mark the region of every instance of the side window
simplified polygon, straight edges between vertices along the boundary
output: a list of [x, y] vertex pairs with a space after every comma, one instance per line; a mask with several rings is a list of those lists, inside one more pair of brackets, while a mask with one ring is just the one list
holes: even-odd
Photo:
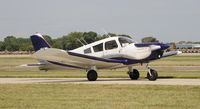
[[91, 53], [91, 48], [88, 48], [84, 50], [84, 54]]
[[105, 49], [108, 50], [118, 48], [118, 46], [115, 40], [111, 40], [113, 41], [109, 41], [105, 43]]
[[95, 52], [103, 51], [103, 43], [102, 43], [100, 44], [99, 44], [95, 46], [93, 46], [94, 53]]

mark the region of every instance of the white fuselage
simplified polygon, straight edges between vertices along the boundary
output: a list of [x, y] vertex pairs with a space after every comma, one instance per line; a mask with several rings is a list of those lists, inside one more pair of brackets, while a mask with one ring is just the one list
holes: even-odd
[[[42, 49], [35, 53], [34, 55], [37, 59], [42, 60], [41, 63], [49, 63], [49, 61], [57, 62], [60, 63], [68, 65], [69, 67], [72, 66], [80, 67], [84, 69], [91, 69], [91, 67], [95, 67], [101, 69], [109, 68], [110, 69], [123, 67], [127, 66], [122, 63], [102, 62], [96, 61], [95, 59], [91, 61], [85, 58], [82, 58], [78, 56], [68, 55], [69, 52], [79, 54], [95, 57], [97, 57], [103, 59], [108, 59], [123, 58], [131, 60], [141, 60], [145, 59], [150, 56], [153, 50], [155, 50], [159, 49], [159, 46], [154, 46], [140, 47], [136, 47], [134, 41], [131, 39], [124, 37], [116, 36], [118, 37], [111, 37], [86, 45], [83, 46], [76, 49], [67, 51], [53, 48]], [[48, 68], [53, 68], [53, 66], [48, 66]]]
[[139, 60], [147, 58], [151, 53], [152, 49], [149, 47], [137, 47], [134, 45], [134, 41], [133, 41], [130, 39], [122, 37], [111, 37], [86, 45], [85, 45], [81, 47], [70, 51], [70, 52], [74, 52], [76, 53], [88, 55], [97, 57], [106, 58], [121, 58], [119, 57], [127, 58], [135, 60]]

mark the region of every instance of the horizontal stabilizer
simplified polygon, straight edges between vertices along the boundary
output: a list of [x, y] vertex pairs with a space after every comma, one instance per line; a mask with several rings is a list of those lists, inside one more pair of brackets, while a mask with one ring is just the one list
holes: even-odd
[[36, 64], [24, 64], [19, 66], [24, 67], [37, 67], [42, 66], [47, 64], [38, 63]]

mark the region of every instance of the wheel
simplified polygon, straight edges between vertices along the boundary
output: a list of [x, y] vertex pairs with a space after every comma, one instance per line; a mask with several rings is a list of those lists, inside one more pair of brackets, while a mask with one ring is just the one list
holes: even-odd
[[133, 80], [137, 80], [138, 79], [140, 75], [138, 70], [137, 69], [133, 69], [133, 72], [129, 72], [129, 77]]
[[[151, 81], [155, 81], [157, 79], [158, 75], [156, 70], [150, 69], [150, 73], [148, 71], [147, 74], [147, 78]], [[151, 73], [151, 75], [149, 74]]]
[[87, 75], [87, 79], [90, 81], [96, 81], [98, 76], [96, 71], [95, 70], [91, 70], [89, 71], [88, 71]]

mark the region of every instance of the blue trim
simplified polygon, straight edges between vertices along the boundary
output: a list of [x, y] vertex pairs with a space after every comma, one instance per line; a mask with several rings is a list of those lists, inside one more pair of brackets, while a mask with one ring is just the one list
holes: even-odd
[[138, 47], [147, 47], [151, 45], [158, 45], [160, 43], [158, 42], [145, 42], [143, 43], [136, 43], [135, 46]]
[[117, 63], [122, 63], [126, 65], [141, 63], [147, 63], [152, 60], [160, 59], [160, 57], [158, 57], [159, 55], [162, 56], [162, 52], [164, 51], [158, 50], [157, 51], [153, 51], [150, 56], [145, 59], [141, 60], [136, 60], [127, 58], [119, 57], [110, 58], [108, 59], [95, 57], [82, 54], [72, 52], [68, 52], [69, 55], [80, 57], [94, 60], [106, 62]]
[[126, 65], [133, 64], [141, 63], [143, 61], [141, 60], [135, 60], [127, 58], [119, 57], [114, 57], [116, 58], [111, 58], [109, 59], [120, 60], [126, 60], [126, 63], [122, 63]]
[[31, 36], [30, 36], [32, 43], [33, 46], [35, 51], [37, 51], [41, 49], [42, 48], [46, 48], [44, 47], [49, 48], [50, 48], [50, 45], [41, 37], [37, 35], [33, 35]]
[[[91, 58], [91, 55], [90, 58], [86, 57], [89, 59], [95, 58], [94, 60], [101, 59], [98, 61], [102, 61], [103, 60], [104, 62], [108, 62], [108, 60], [110, 61], [111, 59], [113, 63], [114, 60], [114, 63], [119, 63], [119, 62], [124, 64], [127, 65], [133, 64], [144, 63], [148, 63], [150, 61], [159, 59], [163, 57], [171, 56], [172, 55], [176, 54], [178, 53], [174, 51], [172, 52], [168, 52], [162, 56], [160, 57], [157, 56], [160, 55], [161, 51], [154, 51], [148, 58], [141, 60], [135, 60], [126, 58], [118, 57], [107, 59], [93, 57]], [[80, 69], [84, 69], [86, 68], [70, 65], [61, 63], [52, 61], [47, 61], [53, 64], [59, 65], [61, 66], [75, 68]], [[74, 53], [70, 52], [70, 54], [74, 56], [78, 55], [80, 56], [81, 54]], [[84, 54], [82, 57], [85, 56]]]
[[93, 59], [94, 60], [106, 62], [117, 63], [127, 63], [128, 60], [124, 59], [121, 60], [120, 58], [120, 60], [112, 59], [99, 58], [99, 57], [90, 56], [82, 54], [72, 52], [68, 52], [69, 55], [81, 57], [89, 59]]
[[155, 50], [157, 51], [153, 51], [151, 54], [146, 60], [151, 61], [152, 60], [156, 60], [162, 58], [163, 52], [165, 51], [159, 50]]
[[168, 44], [165, 44], [157, 42], [147, 42], [143, 43], [138, 43], [134, 45], [137, 47], [147, 47], [151, 45], [157, 45], [161, 47], [161, 50], [164, 50], [170, 47]]
[[65, 64], [61, 63], [52, 61], [47, 61], [50, 63], [61, 66], [66, 67], [68, 67], [80, 69], [86, 69], [81, 67]]
[[[162, 58], [163, 51], [161, 50], [155, 50], [157, 51], [153, 51], [149, 57], [145, 59], [141, 60], [135, 60], [127, 58], [120, 57], [116, 57], [108, 59], [102, 58], [91, 56], [86, 55], [72, 52], [68, 52], [69, 55], [80, 57], [84, 58], [89, 59], [100, 61], [106, 62], [117, 63], [122, 63], [126, 65], [141, 63], [148, 63], [149, 61], [156, 60]], [[69, 67], [81, 69], [86, 69], [81, 67], [65, 64], [57, 62], [49, 61], [47, 61], [53, 64], [60, 65], [60, 66]], [[175, 52], [171, 53], [174, 54], [174, 53]], [[163, 57], [165, 57], [164, 55]], [[162, 57], [159, 57], [160, 56]]]

